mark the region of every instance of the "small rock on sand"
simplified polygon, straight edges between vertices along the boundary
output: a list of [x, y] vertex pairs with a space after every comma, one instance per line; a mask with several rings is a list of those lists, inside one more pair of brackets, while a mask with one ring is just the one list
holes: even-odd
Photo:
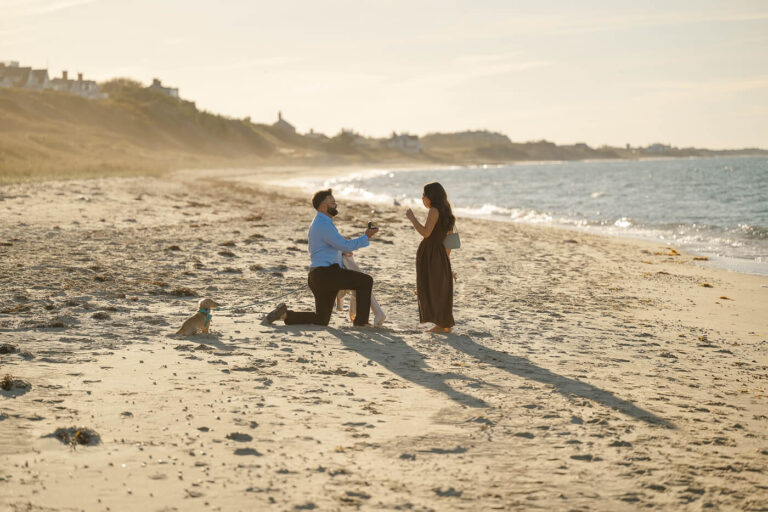
[[189, 288], [185, 287], [179, 287], [170, 291], [169, 294], [174, 296], [181, 297], [194, 297], [198, 294], [193, 290]]

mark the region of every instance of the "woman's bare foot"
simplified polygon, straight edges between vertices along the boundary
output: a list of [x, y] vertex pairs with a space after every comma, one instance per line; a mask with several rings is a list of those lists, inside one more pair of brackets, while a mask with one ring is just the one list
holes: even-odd
[[449, 333], [451, 332], [451, 328], [445, 328], [435, 325], [435, 326], [427, 331], [427, 332], [438, 333]]

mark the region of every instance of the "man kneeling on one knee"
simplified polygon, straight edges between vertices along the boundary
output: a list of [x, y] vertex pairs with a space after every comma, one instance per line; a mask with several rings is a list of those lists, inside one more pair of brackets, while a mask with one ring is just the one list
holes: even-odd
[[333, 222], [333, 217], [337, 215], [337, 204], [332, 194], [332, 189], [318, 191], [313, 197], [312, 203], [317, 212], [308, 232], [308, 243], [311, 261], [308, 283], [315, 299], [315, 312], [298, 312], [289, 310], [283, 302], [265, 317], [263, 323], [270, 324], [277, 320], [283, 320], [286, 325], [305, 324], [328, 325], [338, 290], [354, 290], [356, 294], [356, 312], [354, 324], [359, 326], [368, 325], [373, 279], [369, 275], [343, 268], [342, 252], [349, 253], [369, 245], [369, 240], [377, 233], [377, 228], [366, 229], [365, 234], [355, 239], [348, 240], [339, 233]]

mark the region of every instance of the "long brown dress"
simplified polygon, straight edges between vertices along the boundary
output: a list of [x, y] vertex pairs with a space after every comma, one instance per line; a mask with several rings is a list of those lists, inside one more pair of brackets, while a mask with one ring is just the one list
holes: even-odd
[[431, 322], [441, 327], [451, 327], [455, 325], [452, 312], [453, 302], [453, 278], [450, 260], [443, 244], [447, 231], [438, 221], [431, 234], [422, 240], [418, 248], [416, 257], [417, 289], [420, 323]]

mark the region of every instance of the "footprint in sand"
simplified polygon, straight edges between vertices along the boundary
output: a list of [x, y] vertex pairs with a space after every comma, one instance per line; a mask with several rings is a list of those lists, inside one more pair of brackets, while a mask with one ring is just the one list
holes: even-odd
[[4, 344], [0, 345], [0, 354], [10, 354], [16, 351], [17, 349], [14, 345], [8, 344]]
[[237, 442], [249, 442], [253, 440], [252, 436], [248, 434], [236, 432], [228, 434], [227, 434], [226, 438]]
[[432, 448], [428, 450], [418, 450], [424, 453], [447, 454], [462, 454], [468, 451], [465, 447], [457, 446], [454, 448], [450, 449], [436, 448]]
[[601, 461], [602, 459], [598, 457], [596, 457], [590, 454], [586, 454], [582, 455], [571, 455], [570, 458], [574, 460], [578, 460], [582, 461], [591, 462]]
[[457, 491], [454, 487], [450, 487], [444, 491], [441, 487], [439, 488], [434, 488], [433, 490], [437, 496], [442, 497], [461, 497], [464, 491]]
[[255, 449], [253, 448], [239, 448], [234, 451], [234, 455], [241, 456], [262, 456], [262, 454]]

